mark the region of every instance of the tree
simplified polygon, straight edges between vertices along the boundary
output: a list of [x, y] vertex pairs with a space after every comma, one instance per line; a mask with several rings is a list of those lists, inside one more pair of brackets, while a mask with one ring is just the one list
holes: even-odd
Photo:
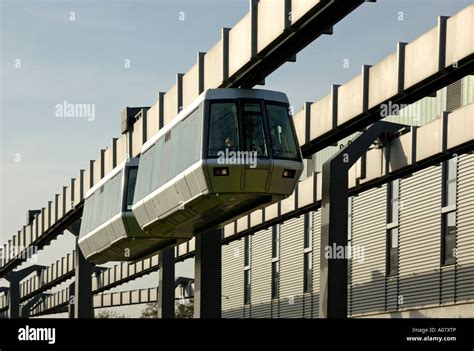
[[194, 312], [194, 303], [192, 299], [184, 303], [179, 302], [178, 304], [177, 302], [176, 313], [176, 318], [193, 318]]
[[[182, 301], [176, 303], [175, 314], [175, 318], [193, 318], [194, 308], [193, 300], [186, 302], [180, 302]], [[155, 301], [154, 303], [148, 303], [146, 307], [141, 314], [141, 318], [158, 318], [158, 305]]]
[[141, 314], [141, 318], [157, 318], [158, 316], [158, 305], [155, 301], [154, 303], [148, 303], [146, 307], [142, 312]]
[[95, 315], [95, 318], [105, 319], [120, 318], [126, 318], [126, 316], [117, 312], [118, 311], [108, 310], [107, 309], [99, 312]]

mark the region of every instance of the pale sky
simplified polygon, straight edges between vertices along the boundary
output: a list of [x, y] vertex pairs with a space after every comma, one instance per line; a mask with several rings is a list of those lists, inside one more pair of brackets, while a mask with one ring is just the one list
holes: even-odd
[[[1, 61], [0, 124], [1, 169], [0, 176], [0, 243], [4, 243], [25, 224], [25, 211], [43, 207], [87, 165], [89, 160], [99, 157], [99, 150], [111, 144], [111, 139], [120, 135], [120, 112], [126, 106], [148, 106], [153, 104], [159, 91], [166, 91], [174, 84], [177, 71], [184, 73], [196, 62], [196, 52], [209, 50], [220, 37], [220, 28], [233, 26], [248, 10], [248, 0], [127, 1], [123, 0], [89, 1], [0, 0]], [[334, 35], [319, 38], [298, 55], [296, 63], [288, 63], [267, 78], [265, 88], [286, 92], [296, 111], [306, 101], [314, 101], [328, 94], [331, 84], [341, 84], [359, 74], [361, 65], [376, 63], [394, 51], [398, 41], [410, 41], [435, 26], [439, 15], [452, 15], [471, 4], [471, 0], [380, 0], [363, 4], [334, 28]], [[55, 106], [64, 102], [95, 104], [95, 121], [83, 118], [59, 118], [55, 116]], [[40, 253], [40, 264], [49, 264], [73, 249], [72, 235], [66, 234]], [[157, 273], [117, 288], [121, 290], [156, 286]], [[177, 270], [177, 275], [192, 275], [192, 263], [188, 262]], [[130, 61], [130, 68], [124, 68], [125, 59]], [[133, 313], [125, 312], [134, 316], [138, 308], [130, 308]], [[343, 65], [346, 58], [349, 64], [347, 68]], [[75, 21], [69, 20], [74, 11]]]

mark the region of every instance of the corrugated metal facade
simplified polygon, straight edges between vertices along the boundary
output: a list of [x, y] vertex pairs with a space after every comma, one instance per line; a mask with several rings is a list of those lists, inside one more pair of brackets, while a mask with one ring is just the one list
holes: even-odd
[[[457, 260], [455, 265], [442, 266], [440, 262], [441, 248], [441, 218], [442, 166], [431, 167], [400, 180], [399, 201], [399, 267], [397, 275], [390, 276], [386, 274], [387, 229], [387, 186], [372, 189], [353, 198], [351, 227], [352, 235], [352, 254], [363, 252], [363, 256], [352, 257], [349, 276], [348, 307], [349, 315], [355, 317], [366, 315], [409, 310], [411, 316], [416, 317], [418, 308], [446, 306], [458, 303], [474, 302], [474, 165], [474, 155], [461, 155], [458, 159], [457, 200]], [[310, 212], [312, 243], [312, 293], [303, 294], [304, 260], [304, 221], [303, 216], [288, 221], [280, 225], [279, 259], [280, 263], [280, 298], [272, 301], [271, 292], [272, 228], [255, 233], [251, 238], [251, 304], [244, 307], [243, 300], [244, 245], [242, 240], [223, 246], [223, 316], [246, 318], [317, 318], [319, 306], [319, 275], [321, 216], [320, 211]]]
[[280, 298], [279, 302], [280, 306], [279, 317], [284, 318], [303, 318], [303, 261], [304, 239], [303, 233], [304, 223], [303, 217], [299, 217], [288, 221], [280, 225]]
[[441, 194], [441, 167], [431, 167], [415, 174], [411, 178], [401, 180], [400, 189], [399, 263], [399, 308], [403, 309], [421, 306], [430, 306], [439, 303], [440, 283], [440, 268]]
[[244, 318], [243, 302], [244, 294], [243, 266], [244, 264], [243, 240], [238, 240], [222, 247], [222, 318]]
[[251, 268], [251, 314], [252, 318], [271, 318], [272, 312], [270, 300], [271, 298], [271, 264], [272, 254], [271, 250], [272, 246], [272, 231], [270, 229], [255, 233], [252, 237], [251, 245], [252, 249]]
[[352, 235], [352, 264], [351, 309], [353, 314], [361, 313], [371, 311], [378, 311], [383, 312], [385, 308], [385, 275], [386, 247], [385, 243], [386, 237], [386, 187], [371, 189], [360, 196], [353, 198]]
[[[387, 185], [367, 191], [352, 199], [351, 206], [352, 214], [350, 222], [352, 253], [363, 253], [363, 257], [352, 257], [349, 267], [348, 284], [348, 315], [355, 317], [366, 315], [406, 311], [413, 317], [422, 316], [415, 311], [421, 308], [447, 306], [459, 303], [474, 302], [474, 154], [468, 154], [457, 157], [456, 218], [456, 264], [442, 265], [442, 196], [443, 178], [441, 165], [428, 168], [399, 181], [398, 223], [387, 225]], [[243, 290], [243, 240], [223, 247], [223, 294], [230, 297], [223, 297], [223, 317], [317, 318], [319, 311], [319, 279], [321, 215], [320, 210], [310, 213], [312, 250], [304, 247], [304, 216], [280, 224], [279, 257], [279, 298], [271, 300], [272, 268], [272, 228], [253, 234], [251, 241], [251, 304], [243, 306]], [[423, 125], [438, 117], [447, 109], [454, 110], [462, 105], [474, 102], [474, 76], [469, 76], [440, 90], [435, 98], [427, 97], [400, 112], [400, 116], [386, 118], [393, 121], [416, 125]], [[394, 226], [398, 229], [398, 268], [393, 275], [387, 275], [387, 231]], [[304, 293], [304, 253], [310, 251], [312, 261], [312, 292]], [[314, 155], [311, 166], [320, 171], [321, 166], [339, 147], [329, 147]], [[241, 253], [240, 258], [234, 255], [239, 249]], [[339, 142], [345, 143], [350, 137]]]
[[312, 267], [313, 275], [313, 297], [312, 314], [313, 318], [318, 318], [319, 314], [319, 298], [320, 276], [320, 252], [319, 248], [321, 235], [321, 211], [316, 211], [318, 212], [313, 212], [312, 219], [313, 217], [312, 228], [312, 257], [313, 269]]
[[458, 252], [457, 256], [456, 285], [456, 301], [462, 301], [462, 300], [474, 302], [474, 199], [474, 155], [461, 155], [458, 162], [457, 207], [457, 248]]

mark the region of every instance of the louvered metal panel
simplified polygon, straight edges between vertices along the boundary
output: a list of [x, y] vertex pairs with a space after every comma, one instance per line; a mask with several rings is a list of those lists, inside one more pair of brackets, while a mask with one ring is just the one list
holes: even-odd
[[280, 316], [280, 300], [278, 299], [273, 299], [271, 302], [271, 317], [274, 318], [279, 318]]
[[463, 85], [461, 80], [459, 80], [447, 86], [446, 97], [446, 111], [449, 112], [453, 111], [461, 107], [462, 105], [462, 95], [463, 97], [462, 91]]
[[291, 295], [286, 297], [279, 300], [279, 318], [303, 318], [303, 295]]
[[303, 314], [302, 318], [313, 318], [313, 293], [305, 293], [302, 298], [303, 302]]
[[244, 318], [243, 311], [244, 286], [243, 282], [244, 272], [244, 240], [238, 240], [226, 245], [222, 246], [222, 309], [223, 311], [222, 316], [225, 318]]
[[391, 312], [397, 311], [398, 307], [398, 286], [399, 284], [398, 279], [398, 275], [396, 276], [388, 276], [385, 283], [386, 283], [385, 288], [386, 286], [385, 297], [385, 307], [386, 311]]
[[399, 310], [416, 307], [424, 307], [432, 305], [438, 305], [439, 301], [440, 270], [441, 188], [441, 167], [431, 167], [414, 174], [411, 178], [401, 180], [400, 189], [400, 215], [399, 238]]
[[243, 306], [243, 318], [248, 318], [246, 319], [252, 318], [252, 305], [248, 304]]
[[456, 269], [455, 265], [450, 265], [441, 267], [440, 284], [440, 304], [452, 304], [455, 299], [455, 285]]
[[290, 220], [280, 225], [280, 317], [290, 318], [291, 317], [303, 317], [303, 312], [302, 296], [303, 294], [303, 278], [304, 274], [303, 267], [304, 231], [304, 217], [299, 217]]
[[383, 312], [385, 308], [385, 289], [386, 231], [386, 187], [372, 189], [358, 196], [353, 199], [352, 234], [352, 252], [351, 265], [352, 269], [351, 302], [351, 308], [354, 315], [362, 313], [375, 312]]
[[270, 303], [271, 297], [271, 266], [272, 254], [271, 250], [272, 244], [272, 229], [268, 229], [255, 233], [252, 237], [251, 273], [251, 290], [252, 318], [271, 318], [271, 307]]
[[458, 160], [457, 209], [457, 264], [456, 287], [456, 301], [474, 301], [474, 207], [474, 155], [461, 155]]
[[321, 210], [312, 213], [312, 248], [313, 246], [312, 255], [312, 269], [313, 273], [312, 275], [313, 299], [312, 303], [313, 307], [313, 311], [312, 318], [319, 318], [319, 300], [320, 278], [320, 249], [321, 227]]
[[462, 105], [464, 106], [474, 102], [474, 75], [470, 75], [462, 79], [462, 85], [463, 83], [462, 91], [463, 95], [462, 100]]
[[243, 318], [243, 307], [239, 308], [238, 308], [227, 310], [223, 310], [222, 313], [222, 318]]

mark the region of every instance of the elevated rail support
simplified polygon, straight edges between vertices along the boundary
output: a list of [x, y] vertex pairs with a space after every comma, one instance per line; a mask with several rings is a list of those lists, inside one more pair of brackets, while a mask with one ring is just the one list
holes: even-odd
[[[73, 303], [74, 309], [73, 318], [94, 318], [92, 284], [92, 274], [94, 271], [94, 265], [87, 261], [79, 247], [78, 243], [81, 221], [77, 221], [67, 228], [72, 234], [76, 236], [76, 246], [75, 255], [76, 253], [75, 261], [76, 265], [75, 270], [74, 294]], [[70, 307], [67, 311], [69, 312], [69, 316], [71, 317]]]
[[194, 318], [221, 318], [221, 301], [222, 297], [221, 276], [222, 271], [221, 266], [221, 251], [222, 229], [214, 229], [198, 234], [195, 238], [195, 281]]
[[353, 141], [323, 164], [322, 171], [321, 233], [320, 250], [320, 293], [319, 314], [320, 318], [347, 318], [347, 295], [348, 273], [348, 262], [346, 254], [339, 258], [338, 252], [348, 253], [348, 237], [347, 233], [348, 225], [347, 217], [348, 209], [348, 171], [355, 163], [368, 149], [374, 141], [380, 138], [386, 140], [388, 135], [396, 132], [405, 127], [404, 125], [380, 121], [375, 123]]
[[172, 247], [161, 251], [159, 254], [159, 275], [158, 298], [158, 318], [175, 318], [175, 257], [174, 252], [176, 248]]
[[8, 314], [9, 318], [20, 318], [20, 282], [29, 275], [34, 272], [38, 274], [46, 267], [37, 265], [33, 265], [18, 271], [12, 271], [3, 277], [10, 283], [8, 295]]
[[45, 293], [41, 293], [37, 295], [36, 295], [21, 307], [21, 318], [29, 318], [30, 316], [31, 310], [42, 301], [46, 297], [50, 295], [50, 294]]

